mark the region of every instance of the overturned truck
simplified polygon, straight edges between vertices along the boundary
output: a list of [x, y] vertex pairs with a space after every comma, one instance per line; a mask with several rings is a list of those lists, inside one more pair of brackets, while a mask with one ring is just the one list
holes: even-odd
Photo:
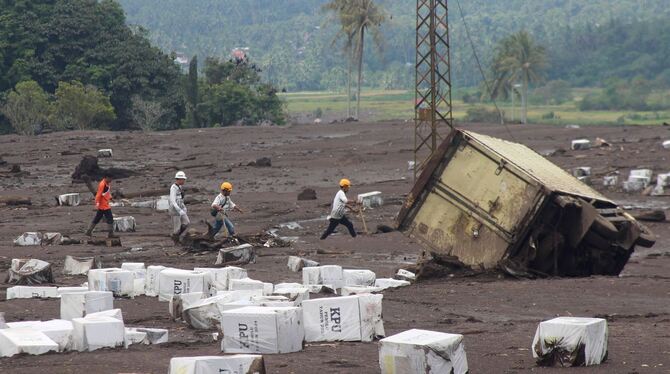
[[464, 130], [454, 130], [442, 144], [421, 173], [398, 216], [399, 230], [419, 241], [438, 262], [443, 259], [448, 263], [456, 260], [473, 269], [490, 270], [499, 269], [513, 275], [528, 276], [585, 276], [593, 274], [618, 275], [626, 264], [636, 245], [651, 247], [655, 240], [652, 233], [613, 202], [524, 145]]

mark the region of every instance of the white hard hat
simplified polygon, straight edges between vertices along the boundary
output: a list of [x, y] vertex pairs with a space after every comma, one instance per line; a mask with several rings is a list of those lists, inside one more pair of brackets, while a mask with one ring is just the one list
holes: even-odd
[[175, 179], [182, 179], [186, 180], [187, 179], [186, 174], [182, 171], [178, 171], [175, 176]]

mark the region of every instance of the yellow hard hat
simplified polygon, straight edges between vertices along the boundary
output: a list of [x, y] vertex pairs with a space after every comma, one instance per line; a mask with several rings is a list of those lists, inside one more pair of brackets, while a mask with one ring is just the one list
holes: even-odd
[[351, 186], [351, 182], [348, 179], [344, 178], [346, 179], [341, 179], [339, 183], [340, 187], [349, 187]]
[[233, 187], [231, 183], [227, 182], [223, 182], [220, 187], [222, 189], [220, 190], [225, 190], [232, 191]]

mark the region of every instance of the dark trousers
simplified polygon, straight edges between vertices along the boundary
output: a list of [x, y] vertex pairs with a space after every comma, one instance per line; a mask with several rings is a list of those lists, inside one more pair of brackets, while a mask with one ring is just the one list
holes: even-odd
[[93, 224], [96, 225], [101, 221], [104, 216], [105, 219], [107, 224], [113, 224], [113, 216], [111, 208], [106, 210], [97, 210], [96, 214], [93, 220]]
[[344, 225], [348, 230], [352, 237], [356, 237], [357, 235], [352, 222], [345, 216], [340, 219], [335, 219], [331, 218], [329, 221], [329, 225], [325, 232], [322, 235], [320, 239], [322, 240], [326, 238], [335, 231], [335, 228], [340, 224]]

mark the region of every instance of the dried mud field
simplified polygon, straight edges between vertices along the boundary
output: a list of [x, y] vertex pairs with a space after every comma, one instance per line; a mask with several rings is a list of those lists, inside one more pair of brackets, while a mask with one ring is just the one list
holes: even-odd
[[[78, 285], [86, 281], [85, 276], [63, 276], [62, 269], [65, 256], [101, 256], [104, 267], [120, 266], [123, 261], [187, 268], [213, 266], [217, 253], [189, 253], [173, 245], [169, 237], [170, 223], [168, 215], [146, 208], [114, 207], [115, 215], [133, 215], [137, 222], [137, 232], [122, 234], [123, 247], [110, 248], [84, 245], [32, 247], [14, 247], [12, 241], [25, 231], [54, 231], [80, 238], [93, 213], [92, 197], [83, 184], [73, 184], [70, 176], [83, 155], [95, 155], [100, 148], [113, 148], [114, 158], [99, 159], [102, 167], [119, 167], [136, 171], [136, 175], [113, 182], [113, 188], [129, 192], [165, 188], [166, 194], [176, 170], [184, 170], [188, 176], [185, 193], [192, 198], [188, 213], [196, 227], [205, 228], [201, 220], [211, 219], [207, 210], [223, 179], [234, 183], [233, 200], [247, 212], [232, 217], [240, 233], [252, 234], [290, 222], [299, 222], [299, 229], [279, 228], [280, 235], [300, 237], [291, 248], [259, 248], [257, 262], [245, 266], [252, 278], [270, 282], [300, 282], [300, 274], [287, 270], [287, 256], [296, 254], [327, 264], [374, 270], [378, 277], [390, 277], [398, 267], [415, 261], [423, 249], [398, 232], [350, 237], [342, 231], [324, 241], [319, 240], [339, 178], [347, 177], [354, 183], [349, 195], [381, 190], [387, 203], [383, 207], [366, 211], [367, 224], [373, 231], [379, 223], [391, 225], [413, 180], [407, 161], [412, 160], [413, 126], [407, 122], [388, 122], [270, 127], [187, 130], [146, 134], [135, 132], [74, 132], [49, 134], [36, 137], [0, 136], [0, 155], [8, 164], [0, 167], [0, 195], [31, 196], [33, 203], [30, 207], [0, 206], [0, 265], [2, 281], [12, 258], [36, 258], [53, 263], [57, 285]], [[463, 334], [471, 373], [670, 373], [670, 223], [654, 223], [649, 225], [658, 238], [652, 249], [638, 249], [619, 277], [562, 278], [523, 280], [494, 275], [431, 280], [384, 292], [383, 315], [387, 336], [413, 327]], [[498, 125], [468, 124], [467, 129], [522, 142], [564, 167], [592, 166], [596, 188], [622, 205], [635, 209], [670, 209], [670, 197], [650, 197], [602, 188], [601, 176], [616, 169], [624, 179], [631, 168], [646, 167], [658, 172], [670, 172], [670, 152], [659, 145], [670, 136], [669, 127], [604, 127], [511, 126], [509, 131]], [[170, 330], [170, 342], [163, 345], [135, 345], [127, 349], [61, 353], [0, 359], [0, 373], [166, 373], [170, 357], [220, 354], [220, 342], [212, 341], [211, 333], [194, 331], [185, 324], [171, 321], [167, 304], [144, 295], [131, 299], [116, 299], [115, 306], [122, 309], [127, 326], [163, 327]], [[607, 317], [609, 328], [609, 359], [599, 367], [554, 369], [536, 367], [530, 348], [537, 322], [557, 316]], [[301, 353], [265, 356], [268, 373], [379, 373], [377, 342], [307, 344]], [[59, 300], [5, 300], [6, 284], [0, 285], [0, 309], [9, 321], [59, 318]], [[570, 140], [582, 137], [607, 139], [611, 147], [571, 152]], [[84, 203], [76, 207], [56, 207], [54, 195], [83, 192]], [[297, 201], [297, 194], [306, 186], [317, 190], [317, 200]], [[254, 167], [247, 164], [260, 157], [271, 157], [272, 167]], [[15, 163], [23, 172], [18, 176], [6, 172]], [[362, 231], [362, 222], [356, 218], [353, 223]]]

